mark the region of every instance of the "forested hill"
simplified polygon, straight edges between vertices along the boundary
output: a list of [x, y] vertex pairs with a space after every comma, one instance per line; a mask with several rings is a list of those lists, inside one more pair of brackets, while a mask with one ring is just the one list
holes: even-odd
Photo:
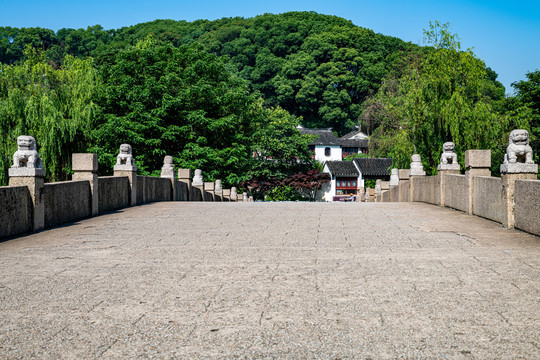
[[118, 51], [130, 47], [151, 34], [160, 40], [169, 42], [176, 46], [198, 42], [209, 52], [230, 58], [229, 64], [248, 82], [253, 90], [260, 91], [267, 106], [280, 106], [295, 115], [303, 117], [303, 125], [311, 127], [332, 127], [341, 134], [357, 124], [362, 112], [362, 104], [368, 95], [376, 93], [383, 79], [404, 53], [420, 48], [396, 38], [375, 33], [371, 30], [359, 27], [342, 18], [309, 12], [291, 12], [278, 15], [267, 14], [251, 18], [226, 18], [214, 21], [202, 20], [191, 22], [167, 20], [159, 20], [114, 30], [106, 30], [98, 25], [82, 29], [62, 29], [56, 32], [46, 29], [0, 27], [0, 62], [13, 63], [24, 60], [24, 48], [28, 45], [45, 50], [47, 58], [54, 64], [62, 64], [65, 53], [77, 57], [93, 57], [96, 64], [107, 63]]

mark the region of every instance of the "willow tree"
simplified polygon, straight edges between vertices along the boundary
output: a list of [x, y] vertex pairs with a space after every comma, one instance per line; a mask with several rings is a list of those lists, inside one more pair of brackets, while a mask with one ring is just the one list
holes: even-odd
[[379, 92], [365, 104], [363, 120], [380, 124], [373, 134], [373, 151], [375, 155], [384, 155], [394, 157], [394, 167], [409, 167], [411, 153], [421, 153], [424, 165], [430, 174], [436, 173], [443, 142], [452, 141], [456, 144], [459, 162], [463, 165], [464, 151], [468, 149], [492, 149], [497, 159], [501, 156], [508, 131], [513, 126], [528, 127], [525, 119], [513, 119], [498, 111], [500, 102], [504, 100], [504, 87], [492, 79], [483, 61], [475, 56], [471, 49], [462, 52], [458, 37], [448, 32], [448, 25], [435, 22], [424, 33], [426, 42], [432, 46], [426, 53], [407, 57], [400, 75], [386, 78]]
[[46, 171], [46, 177], [51, 181], [67, 179], [70, 169], [70, 158], [72, 153], [86, 150], [91, 122], [97, 109], [96, 105], [91, 100], [98, 81], [96, 71], [92, 65], [92, 59], [82, 60], [67, 56], [62, 66], [58, 69], [54, 69], [45, 58], [43, 53], [32, 48], [26, 48], [27, 61], [19, 65], [1, 65], [0, 70], [0, 184], [7, 184], [7, 170], [11, 165], [13, 153], [17, 150], [16, 139], [19, 135], [30, 135], [36, 138], [38, 149], [43, 160]]

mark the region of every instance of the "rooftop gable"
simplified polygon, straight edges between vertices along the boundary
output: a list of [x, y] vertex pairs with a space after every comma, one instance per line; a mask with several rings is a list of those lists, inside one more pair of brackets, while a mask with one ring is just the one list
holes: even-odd
[[351, 176], [358, 177], [359, 175], [358, 171], [352, 161], [327, 161], [326, 164], [332, 176]]
[[386, 176], [390, 175], [391, 171], [392, 162], [392, 158], [356, 158], [352, 161], [354, 161], [362, 173], [363, 176]]

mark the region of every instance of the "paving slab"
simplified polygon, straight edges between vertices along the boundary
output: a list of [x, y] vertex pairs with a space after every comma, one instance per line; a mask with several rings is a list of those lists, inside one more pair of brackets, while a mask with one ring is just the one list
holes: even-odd
[[0, 359], [132, 359], [136, 358], [185, 359], [540, 359], [540, 238], [517, 230], [506, 230], [499, 224], [461, 212], [418, 203], [208, 203], [162, 202], [126, 209], [0, 243]]

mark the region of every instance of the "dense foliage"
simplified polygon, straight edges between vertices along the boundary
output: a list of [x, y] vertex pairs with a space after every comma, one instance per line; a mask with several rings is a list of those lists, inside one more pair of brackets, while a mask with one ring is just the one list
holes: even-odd
[[371, 30], [359, 27], [342, 18], [307, 12], [292, 12], [279, 15], [267, 14], [253, 18], [226, 18], [214, 21], [201, 20], [193, 22], [166, 20], [158, 20], [116, 30], [105, 30], [98, 25], [82, 29], [61, 29], [56, 34], [49, 30], [37, 28], [19, 29], [0, 26], [0, 62], [9, 63], [24, 59], [23, 51], [26, 44], [44, 50], [52, 64], [60, 64], [64, 53], [77, 57], [94, 57], [98, 64], [106, 64], [122, 49], [126, 49], [152, 34], [159, 40], [169, 42], [176, 47], [197, 42], [203, 45], [208, 52], [229, 58], [229, 65], [247, 81], [251, 90], [260, 91], [268, 107], [280, 106], [292, 114], [303, 118], [303, 125], [310, 127], [333, 127], [340, 135], [347, 132], [357, 123], [362, 110], [361, 105], [366, 97], [377, 90], [382, 80], [400, 53], [416, 46], [396, 38], [376, 34]]
[[378, 93], [364, 103], [364, 122], [375, 128], [371, 144], [372, 154], [392, 157], [394, 161], [393, 167], [408, 168], [411, 154], [419, 152], [428, 174], [435, 174], [444, 142], [451, 141], [455, 142], [459, 163], [464, 164], [464, 151], [468, 149], [492, 149], [493, 171], [497, 173], [506, 147], [508, 134], [514, 128], [528, 128], [528, 120], [522, 116], [509, 116], [502, 111], [504, 100], [504, 89], [500, 83], [494, 82], [482, 61], [475, 56], [471, 50], [461, 51], [459, 42], [456, 36], [449, 33], [446, 26], [435, 22], [425, 33], [427, 42], [433, 46], [424, 54], [411, 54], [403, 59], [403, 67], [385, 79]]
[[450, 34], [446, 24], [433, 23], [424, 33], [429, 46], [421, 47], [359, 27], [342, 18], [307, 12], [292, 12], [279, 15], [266, 14], [252, 18], [187, 21], [160, 20], [107, 31], [98, 25], [82, 29], [62, 29], [56, 32], [47, 29], [0, 27], [0, 184], [4, 184], [18, 134], [29, 134], [37, 138], [49, 180], [66, 179], [70, 171], [70, 153], [90, 150], [99, 154], [102, 174], [110, 171], [120, 143], [132, 143], [139, 170], [144, 174], [158, 174], [164, 155], [173, 155], [176, 166], [203, 169], [207, 180], [219, 178], [231, 185], [250, 179], [251, 188], [263, 195], [276, 186], [292, 186], [297, 193], [303, 186], [285, 181], [295, 174], [306, 174], [315, 166], [307, 149], [310, 137], [301, 135], [295, 127], [300, 123], [307, 127], [331, 127], [340, 135], [358, 124], [371, 135], [370, 156], [393, 157], [395, 167], [408, 167], [411, 153], [419, 152], [429, 173], [434, 173], [444, 141], [455, 141], [460, 163], [467, 148], [491, 148], [495, 173], [502, 159], [510, 129], [519, 127], [530, 130], [532, 145], [538, 157], [540, 133], [540, 71], [527, 73], [527, 79], [513, 84], [517, 93], [515, 97], [505, 98], [504, 89], [496, 80], [497, 75], [470, 51], [461, 51], [457, 36]]
[[89, 131], [98, 108], [92, 99], [99, 83], [99, 78], [91, 60], [74, 59], [70, 56], [66, 56], [60, 69], [53, 68], [40, 53], [29, 48], [25, 51], [27, 60], [19, 65], [0, 65], [0, 185], [7, 183], [7, 170], [12, 164], [12, 155], [17, 149], [16, 138], [20, 135], [31, 135], [37, 139], [41, 157], [46, 165], [46, 174], [49, 180], [67, 180], [70, 169], [71, 153], [85, 151], [90, 143]]

